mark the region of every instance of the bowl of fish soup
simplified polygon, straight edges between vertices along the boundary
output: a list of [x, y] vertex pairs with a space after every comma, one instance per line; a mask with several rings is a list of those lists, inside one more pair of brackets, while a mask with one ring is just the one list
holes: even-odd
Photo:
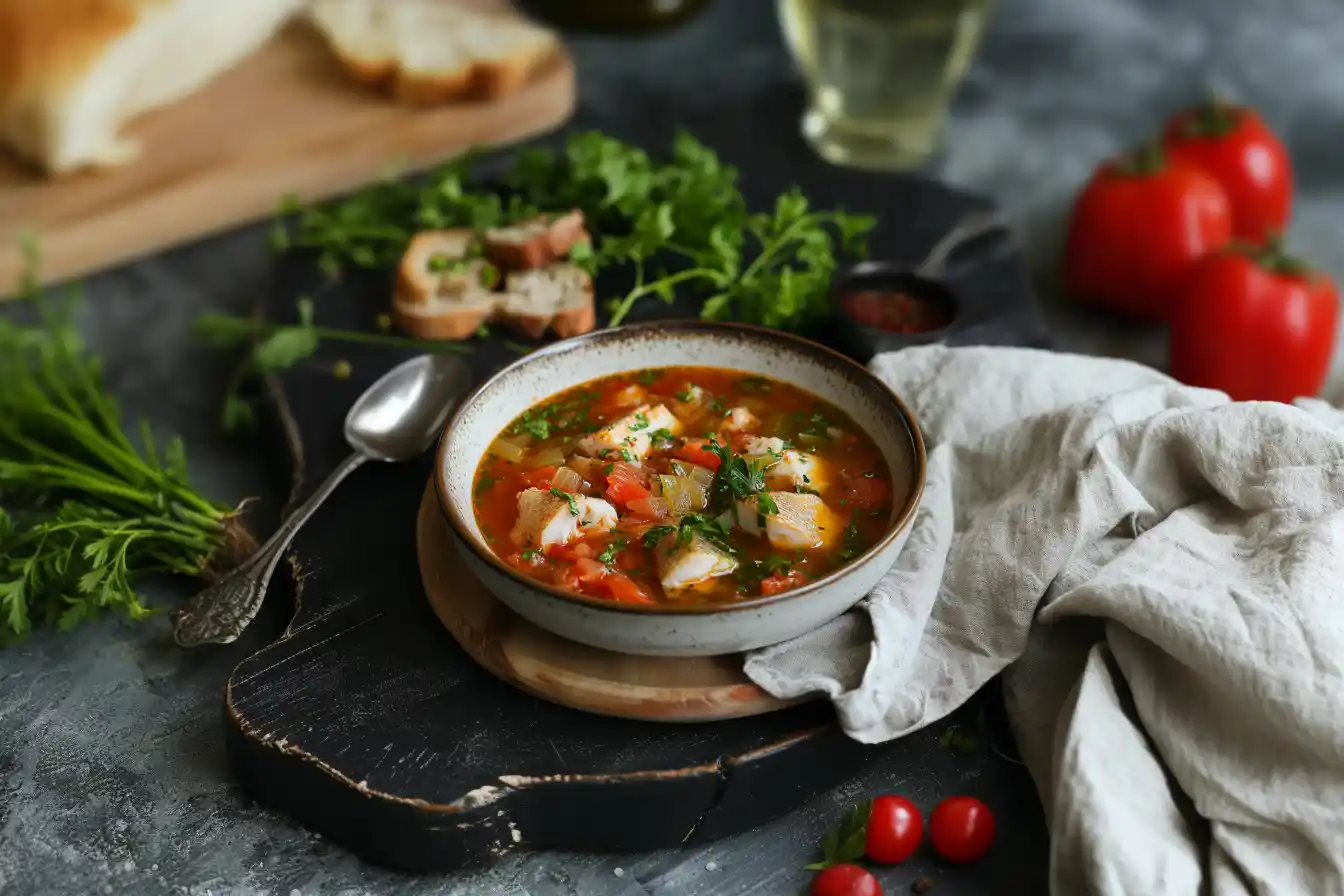
[[439, 445], [435, 487], [457, 548], [474, 574], [506, 605], [535, 624], [568, 639], [621, 653], [675, 656], [716, 655], [752, 649], [797, 637], [852, 608], [888, 570], [903, 546], [923, 487], [926, 454], [916, 421], [897, 396], [856, 362], [812, 342], [775, 331], [743, 325], [682, 321], [624, 326], [555, 343], [510, 365], [477, 389], [458, 409]]

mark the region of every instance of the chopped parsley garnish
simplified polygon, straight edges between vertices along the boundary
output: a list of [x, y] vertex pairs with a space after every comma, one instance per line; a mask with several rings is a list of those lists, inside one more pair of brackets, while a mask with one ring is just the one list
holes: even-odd
[[609, 476], [614, 469], [614, 463], [607, 463], [601, 468], [601, 472], [603, 476]]
[[842, 560], [850, 560], [858, 556], [864, 549], [861, 534], [856, 523], [851, 521], [844, 530], [842, 537], [842, 547], [837, 553]]
[[646, 369], [637, 373], [635, 378], [640, 385], [649, 386], [656, 382], [661, 376], [660, 370], [652, 369]]
[[738, 385], [743, 392], [755, 392], [768, 393], [772, 391], [772, 383], [764, 378], [755, 376], [743, 379]]
[[762, 491], [757, 497], [757, 508], [761, 516], [778, 514], [778, 508], [772, 496]]
[[575, 496], [571, 493], [565, 492], [552, 486], [549, 491], [553, 495], [565, 499], [568, 503], [570, 515], [577, 517], [580, 513]]
[[478, 480], [475, 489], [475, 495], [479, 498], [495, 484], [501, 480], [487, 473], [483, 473]]
[[521, 558], [524, 560], [529, 562], [540, 557], [542, 553], [538, 550], [534, 549], [526, 549], [521, 552]]
[[688, 391], [677, 391], [674, 395], [677, 401], [683, 403], [689, 403], [694, 397], [692, 392]]
[[548, 420], [536, 415], [531, 412], [527, 412], [516, 422], [513, 428], [514, 432], [530, 434], [535, 440], [544, 440], [550, 437], [551, 431], [551, 426]]
[[676, 440], [674, 435], [667, 428], [660, 428], [652, 431], [649, 435], [653, 447], [658, 448], [674, 445]]
[[677, 531], [675, 527], [664, 525], [652, 527], [645, 532], [643, 539], [643, 543], [646, 548], [651, 549], [655, 548], [664, 537]]
[[614, 561], [616, 556], [628, 543], [627, 539], [621, 536], [617, 536], [613, 541], [606, 546], [602, 552], [597, 555], [596, 560], [602, 564], [610, 566]]
[[636, 422], [630, 425], [629, 429], [633, 433], [649, 428], [650, 424], [647, 415], [643, 412], [639, 412], [634, 415]]
[[636, 460], [634, 456], [627, 448], [620, 448], [619, 452], [623, 460], [632, 463]]

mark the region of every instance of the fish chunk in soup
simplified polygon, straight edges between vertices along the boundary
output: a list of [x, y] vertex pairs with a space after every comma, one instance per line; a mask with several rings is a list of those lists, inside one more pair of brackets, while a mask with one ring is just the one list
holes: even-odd
[[481, 529], [495, 553], [525, 575], [564, 590], [610, 600], [639, 603], [732, 602], [793, 590], [854, 560], [884, 535], [891, 522], [894, 498], [890, 472], [868, 434], [834, 406], [801, 389], [782, 382], [716, 368], [676, 367], [647, 370], [602, 378], [553, 396], [519, 416], [495, 439], [475, 475], [474, 510]]

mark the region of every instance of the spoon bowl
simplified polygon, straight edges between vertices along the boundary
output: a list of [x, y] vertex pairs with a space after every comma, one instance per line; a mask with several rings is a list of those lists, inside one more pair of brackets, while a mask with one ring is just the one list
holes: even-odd
[[418, 356], [395, 367], [368, 388], [356, 401], [345, 418], [344, 435], [351, 447], [367, 458], [387, 462], [401, 462], [419, 456], [433, 444], [467, 385], [470, 369], [460, 357], [439, 354]]

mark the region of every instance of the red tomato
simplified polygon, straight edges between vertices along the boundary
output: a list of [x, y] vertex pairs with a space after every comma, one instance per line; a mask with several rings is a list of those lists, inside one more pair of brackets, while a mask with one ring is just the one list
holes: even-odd
[[800, 587], [806, 583], [806, 576], [799, 570], [790, 570], [787, 574], [779, 573], [774, 573], [762, 579], [760, 588], [762, 596], [769, 596], [784, 592]]
[[974, 798], [966, 796], [954, 796], [943, 800], [933, 811], [929, 820], [929, 839], [934, 850], [945, 860], [955, 863], [967, 863], [977, 860], [985, 854], [993, 843], [995, 835], [995, 819], [988, 806]]
[[705, 439], [688, 439], [673, 452], [675, 456], [690, 463], [706, 467], [712, 470], [717, 470], [721, 463], [721, 458], [711, 450], [709, 440]]
[[1293, 187], [1291, 164], [1285, 147], [1255, 111], [1215, 100], [1176, 115], [1165, 125], [1163, 141], [1170, 158], [1199, 168], [1221, 184], [1230, 202], [1233, 237], [1258, 243], [1282, 233], [1289, 219]]
[[873, 861], [888, 864], [904, 862], [916, 852], [923, 835], [923, 820], [919, 809], [905, 798], [893, 795], [885, 795], [874, 798], [867, 826], [865, 845], [865, 854]]
[[809, 896], [882, 896], [882, 888], [874, 876], [864, 868], [851, 864], [838, 864], [822, 870], [813, 879], [809, 889]]
[[526, 487], [548, 488], [554, 475], [557, 471], [557, 467], [553, 466], [545, 466], [523, 473], [520, 478]]
[[1158, 147], [1148, 147], [1121, 159], [1105, 163], [1094, 174], [1077, 199], [1069, 222], [1064, 269], [1065, 288], [1077, 299], [1146, 320], [1162, 320], [1187, 273], [1199, 258], [1228, 244], [1231, 236], [1231, 215], [1226, 194], [1213, 178], [1194, 167], [1166, 160]]
[[655, 602], [633, 579], [621, 572], [609, 571], [602, 582], [611, 597], [618, 602], [651, 604]]
[[631, 501], [649, 497], [651, 493], [643, 483], [639, 468], [631, 464], [622, 462], [613, 464], [611, 472], [606, 475], [608, 486], [605, 494], [618, 504], [625, 504]]
[[1171, 321], [1170, 374], [1185, 383], [1224, 391], [1234, 400], [1269, 400], [1287, 402], [1297, 397], [1317, 395], [1326, 378], [1335, 345], [1338, 316], [1338, 291], [1330, 279], [1282, 253], [1275, 244], [1261, 251], [1228, 252], [1210, 256], [1193, 272]]

